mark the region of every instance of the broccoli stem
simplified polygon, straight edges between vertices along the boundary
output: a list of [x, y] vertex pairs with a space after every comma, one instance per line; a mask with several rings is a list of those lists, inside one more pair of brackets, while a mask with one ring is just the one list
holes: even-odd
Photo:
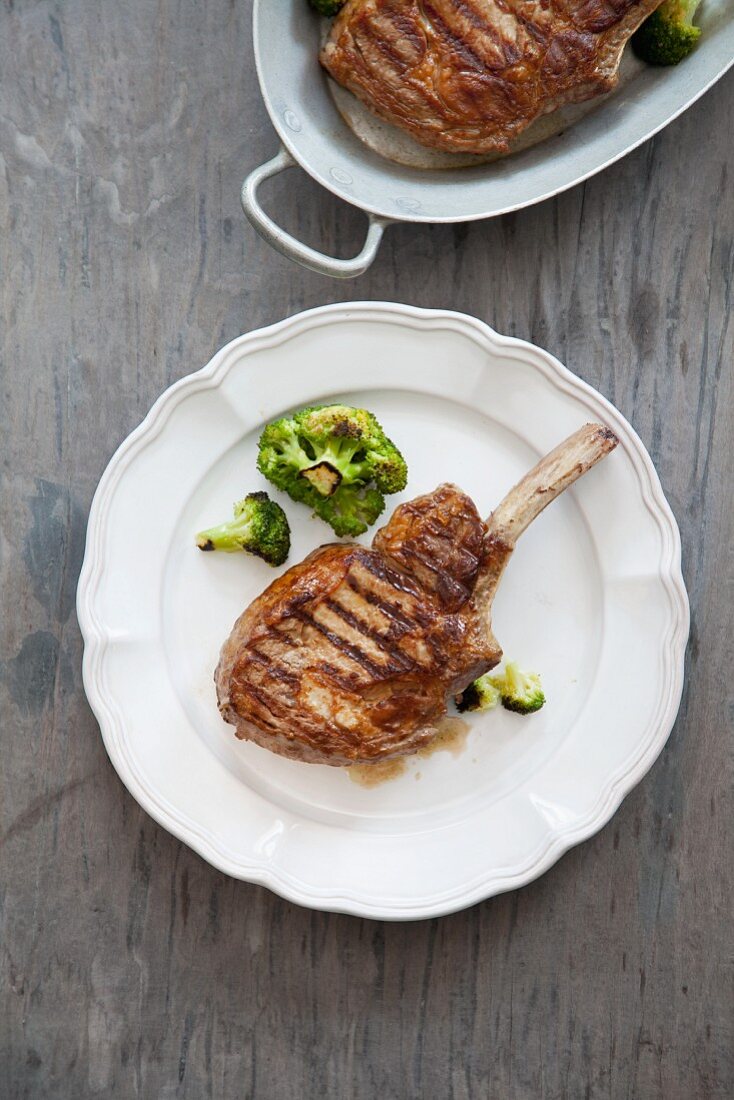
[[196, 544], [201, 551], [211, 551], [218, 550], [226, 552], [240, 552], [243, 548], [243, 542], [247, 539], [249, 531], [249, 523], [237, 518], [201, 532], [196, 537]]

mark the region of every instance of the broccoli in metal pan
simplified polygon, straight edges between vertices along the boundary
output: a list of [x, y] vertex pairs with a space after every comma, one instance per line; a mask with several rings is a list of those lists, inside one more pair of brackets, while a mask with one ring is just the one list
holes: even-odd
[[676, 65], [690, 54], [697, 44], [701, 34], [701, 29], [693, 24], [692, 20], [700, 4], [700, 0], [663, 0], [662, 4], [649, 16], [632, 37], [632, 46], [636, 55], [649, 64], [660, 66]]

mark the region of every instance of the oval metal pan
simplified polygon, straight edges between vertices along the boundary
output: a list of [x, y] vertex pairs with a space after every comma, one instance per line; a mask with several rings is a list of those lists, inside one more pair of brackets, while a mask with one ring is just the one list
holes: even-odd
[[372, 216], [370, 247], [352, 261], [338, 261], [343, 270], [331, 270], [335, 261], [316, 252], [311, 256], [260, 211], [252, 186], [243, 189], [243, 204], [255, 228], [283, 253], [322, 272], [346, 277], [362, 272], [374, 256], [377, 231], [389, 221], [444, 223], [477, 220], [515, 211], [558, 194], [609, 166], [658, 132], [691, 105], [734, 64], [734, 23], [729, 0], [703, 0], [701, 42], [691, 57], [677, 67], [664, 69], [626, 64], [618, 90], [585, 106], [586, 113], [562, 130], [502, 159], [454, 169], [417, 167], [428, 162], [417, 156], [415, 164], [397, 163], [382, 139], [372, 148], [357, 136], [340, 112], [317, 58], [322, 27], [305, 0], [255, 0], [253, 17], [255, 58], [262, 94], [275, 129], [289, 155], [318, 182], [339, 197]]

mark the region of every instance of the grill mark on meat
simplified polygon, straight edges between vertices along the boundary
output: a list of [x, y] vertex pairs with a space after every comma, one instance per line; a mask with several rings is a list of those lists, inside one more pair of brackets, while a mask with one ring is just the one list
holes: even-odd
[[390, 644], [390, 639], [373, 629], [345, 607], [332, 599], [327, 598], [324, 603], [350, 626], [368, 639], [392, 660], [398, 662], [406, 671], [415, 667], [415, 663], [412, 659]]
[[406, 593], [415, 599], [420, 599], [422, 594], [419, 586], [414, 579], [401, 572], [390, 567], [381, 559], [374, 555], [370, 555], [360, 558], [360, 564], [368, 570], [372, 575], [385, 582], [397, 591]]
[[[501, 0], [492, 0], [495, 7], [512, 21], [514, 33], [511, 34], [497, 26], [493, 26], [486, 18], [483, 23], [477, 22], [481, 18], [475, 9], [465, 2], [454, 0], [452, 6], [458, 15], [464, 17], [480, 33], [474, 37], [479, 38], [482, 46], [482, 54], [477, 53], [481, 60], [483, 68], [495, 73], [502, 71], [505, 67], [515, 65], [523, 56], [520, 42], [515, 29], [520, 21], [517, 13]], [[458, 33], [462, 34], [462, 29], [458, 28]]]
[[[370, 45], [377, 50], [392, 63], [393, 67], [401, 73], [415, 65], [415, 61], [411, 62], [399, 51], [386, 36], [370, 36]], [[355, 42], [355, 46], [359, 49], [365, 63], [371, 68], [357, 42]]]
[[400, 553], [405, 553], [406, 549], [420, 547], [421, 552], [427, 553], [429, 557], [437, 556], [437, 566], [462, 584], [464, 578], [473, 578], [478, 568], [479, 557], [457, 539], [453, 539], [440, 529], [436, 530], [427, 527], [428, 534], [432, 537], [424, 536], [414, 540], [407, 540]]
[[610, 3], [606, 3], [602, 0], [588, 0], [574, 15], [572, 21], [574, 26], [586, 31], [597, 33], [604, 31], [619, 21], [620, 12]]
[[530, 37], [532, 37], [540, 48], [547, 47], [548, 37], [543, 28], [539, 26], [521, 12], [515, 12], [516, 17]]
[[243, 694], [246, 694], [258, 704], [260, 712], [264, 712], [264, 718], [259, 719], [269, 725], [278, 728], [278, 717], [284, 717], [282, 710], [279, 714], [277, 707], [271, 706], [275, 702], [269, 694], [265, 694], [249, 681], [243, 688]]
[[[292, 707], [283, 705], [280, 698], [261, 685], [248, 680], [244, 686], [244, 691], [257, 705], [258, 720], [272, 727], [282, 730], [286, 738], [291, 741], [301, 738], [310, 743], [318, 745], [318, 736], [314, 741], [314, 732], [319, 730], [323, 722], [323, 715], [308, 705], [308, 709], [301, 705], [297, 729], [293, 728], [294, 714]], [[330, 719], [338, 730], [340, 738], [352, 747], [359, 745], [359, 735], [341, 723], [338, 718], [338, 713], [331, 713], [331, 705], [336, 708], [337, 700], [332, 700], [329, 687], [321, 689], [329, 696]], [[310, 695], [309, 684], [304, 676], [301, 687]], [[311, 688], [319, 689], [317, 684], [312, 684]], [[281, 726], [284, 720], [287, 726]]]
[[417, 664], [423, 667], [429, 666], [433, 663], [440, 663], [444, 661], [446, 656], [444, 640], [431, 633], [427, 633], [414, 639], [412, 637], [406, 640], [406, 644], [413, 642], [416, 650], [423, 648], [428, 653], [413, 656]]
[[361, 685], [361, 681], [348, 675], [347, 671], [340, 669], [327, 661], [321, 661], [317, 667], [318, 671], [343, 690], [354, 696], [358, 695], [358, 690]]
[[[405, 626], [410, 630], [430, 625], [433, 621], [431, 613], [416, 602], [409, 608], [405, 608], [400, 602], [396, 603], [385, 595], [382, 590], [369, 588], [362, 584], [357, 576], [352, 572], [347, 579], [347, 583], [357, 591], [366, 601]], [[402, 588], [393, 590], [396, 595], [407, 590]], [[391, 593], [391, 588], [385, 586], [387, 593]], [[375, 574], [367, 570], [368, 574], [374, 578]], [[412, 592], [407, 593], [412, 596]]]
[[[434, 517], [421, 515], [422, 526], [436, 537], [448, 542], [451, 545], [475, 557], [472, 552], [464, 543], [462, 536], [464, 532], [458, 532], [458, 538], [456, 531], [447, 530], [446, 525], [440, 522]], [[472, 533], [467, 530], [466, 534]]]
[[435, 576], [437, 580], [436, 589], [443, 602], [452, 602], [463, 603], [468, 599], [469, 591], [466, 587], [438, 564], [434, 562], [426, 555], [421, 553], [413, 546], [405, 545], [401, 552], [404, 556], [414, 559]]
[[274, 678], [297, 688], [299, 684], [299, 677], [286, 669], [279, 659], [274, 655], [263, 654], [258, 648], [250, 647], [247, 656], [266, 669], [270, 674]]
[[342, 637], [315, 619], [308, 611], [300, 610], [296, 613], [302, 620], [320, 632], [332, 645], [336, 649], [356, 663], [373, 679], [382, 679], [386, 673], [399, 671], [399, 668], [379, 664], [373, 661], [362, 650], [348, 642]]
[[362, 587], [354, 576], [350, 576], [346, 579], [350, 588], [369, 604], [380, 611], [405, 633], [414, 629], [419, 620], [410, 619], [399, 606], [387, 600], [371, 590]]
[[292, 638], [286, 628], [287, 624], [287, 620], [279, 627], [273, 626], [268, 624], [264, 632], [267, 637], [293, 648], [297, 645], [296, 641]]
[[384, 13], [385, 17], [392, 23], [398, 33], [412, 42], [421, 49], [425, 49], [426, 43], [425, 36], [421, 35], [416, 29], [416, 24], [414, 20], [407, 16], [396, 6]]
[[421, 539], [408, 542], [400, 549], [400, 555], [409, 557], [421, 563], [426, 569], [440, 577], [455, 579], [446, 564], [431, 557], [432, 546], [429, 540]]
[[[239, 690], [246, 693], [253, 694], [274, 715], [291, 719], [297, 695], [291, 692], [285, 693], [279, 680], [268, 675], [270, 671], [269, 667], [253, 660], [252, 664], [245, 663], [240, 669], [240, 677]], [[258, 677], [257, 670], [260, 670], [266, 674]], [[250, 650], [247, 655], [248, 661], [252, 654]], [[300, 689], [300, 680], [296, 688]]]
[[359, 623], [356, 627], [343, 616], [329, 606], [328, 597], [318, 603], [312, 613], [314, 620], [337, 634], [347, 643], [362, 651], [368, 659], [381, 666], [390, 655], [388, 650], [386, 654], [382, 639], [376, 642], [370, 637], [369, 631]]
[[[466, 543], [466, 538], [475, 532], [467, 531], [455, 532], [447, 531], [446, 527], [430, 517], [421, 517], [423, 531], [428, 533], [447, 547], [449, 551], [446, 556], [447, 565], [452, 562], [464, 572], [470, 572], [477, 569], [478, 564], [478, 556]], [[481, 535], [478, 531], [473, 541], [479, 546], [481, 542]]]
[[[414, 662], [414, 666], [424, 667], [434, 660], [441, 659], [443, 644], [440, 638], [435, 636], [436, 614], [432, 612], [430, 602], [425, 599], [428, 593], [424, 592], [424, 603], [413, 602], [411, 591], [410, 607], [406, 608], [399, 601], [406, 586], [402, 585], [398, 589], [388, 588], [374, 571], [366, 570], [362, 578], [353, 568], [345, 579], [349, 588], [370, 605], [394, 622], [401, 635], [400, 652]], [[386, 566], [384, 571], [399, 579], [404, 576]], [[366, 586], [368, 579], [376, 588]], [[367, 563], [361, 558], [360, 566]], [[391, 593], [395, 599], [387, 598]]]
[[455, 0], [455, 7], [466, 19], [470, 23], [478, 30], [484, 33], [491, 34], [492, 30], [491, 24], [481, 14], [468, 0]]
[[423, 0], [419, 7], [424, 17], [435, 34], [443, 39], [448, 45], [450, 50], [474, 70], [481, 72], [485, 67], [486, 63], [468, 44], [455, 34], [451, 27], [447, 24], [439, 12], [427, 0]]
[[334, 601], [357, 618], [357, 619], [389, 642], [396, 642], [410, 627], [401, 626], [377, 607], [374, 603], [370, 604], [356, 589], [355, 585], [349, 583], [348, 576], [335, 592], [333, 596]]

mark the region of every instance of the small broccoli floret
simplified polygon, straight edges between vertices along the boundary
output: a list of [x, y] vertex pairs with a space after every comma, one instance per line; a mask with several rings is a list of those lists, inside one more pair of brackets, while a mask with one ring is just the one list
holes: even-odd
[[342, 405], [329, 405], [304, 409], [289, 417], [284, 417], [266, 426], [261, 436], [257, 464], [261, 473], [295, 500], [306, 503], [340, 535], [359, 535], [374, 522], [384, 508], [383, 494], [398, 492], [404, 488], [407, 481], [407, 466], [399, 450], [385, 434], [375, 417], [369, 411]]
[[501, 697], [500, 691], [492, 682], [490, 673], [486, 673], [474, 681], [455, 699], [457, 707], [460, 712], [473, 711], [487, 711], [495, 708], [500, 701]]
[[228, 522], [201, 532], [196, 537], [197, 546], [204, 551], [220, 550], [227, 552], [244, 551], [257, 555], [273, 566], [281, 565], [287, 558], [290, 547], [290, 531], [288, 521], [283, 509], [264, 492], [252, 492], [233, 506], [234, 518]]
[[524, 672], [515, 662], [508, 662], [505, 667], [504, 673], [492, 677], [492, 682], [499, 690], [503, 707], [509, 710], [522, 714], [527, 714], [538, 710], [545, 704], [545, 697], [542, 688], [540, 678], [537, 674]]
[[336, 15], [344, 4], [346, 0], [310, 0], [311, 5], [317, 12], [323, 16], [330, 18]]
[[646, 19], [632, 37], [631, 42], [635, 54], [644, 61], [652, 65], [665, 66], [676, 65], [691, 53], [701, 36], [701, 29], [693, 25], [692, 21], [701, 0], [663, 0], [662, 4]]
[[510, 662], [505, 667], [504, 673], [496, 674], [489, 672], [478, 678], [456, 697], [455, 701], [460, 712], [475, 710], [486, 711], [493, 709], [501, 701], [503, 708], [522, 714], [528, 714], [538, 710], [544, 705], [545, 699], [539, 675], [522, 671], [516, 663]]

